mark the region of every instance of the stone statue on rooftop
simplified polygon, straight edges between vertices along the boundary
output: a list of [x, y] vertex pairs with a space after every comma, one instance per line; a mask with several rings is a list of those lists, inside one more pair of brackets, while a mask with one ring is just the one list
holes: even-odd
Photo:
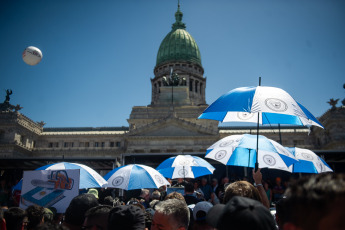
[[330, 101], [326, 102], [328, 103], [333, 107], [330, 109], [335, 109], [336, 107], [337, 102], [338, 104], [339, 99], [335, 99], [331, 98]]
[[9, 111], [16, 112], [22, 109], [24, 107], [21, 107], [18, 103], [16, 106], [12, 105], [9, 103], [10, 99], [10, 95], [12, 95], [12, 93], [13, 93], [11, 89], [7, 89], [6, 91], [6, 95], [5, 100], [3, 103], [0, 103], [0, 111], [7, 111], [7, 112]]
[[12, 95], [12, 90], [11, 89], [7, 89], [6, 92], [6, 97], [4, 103], [9, 103], [10, 99], [10, 95]]

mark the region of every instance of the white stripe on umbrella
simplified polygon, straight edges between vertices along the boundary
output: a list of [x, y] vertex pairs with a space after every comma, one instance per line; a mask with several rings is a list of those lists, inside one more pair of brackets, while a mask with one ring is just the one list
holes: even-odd
[[156, 170], [151, 167], [143, 165], [137, 164], [130, 164], [132, 165], [121, 166], [123, 167], [116, 168], [104, 176], [104, 178], [108, 183], [107, 187], [124, 189], [125, 190], [129, 190], [145, 188], [158, 188], [164, 185], [170, 185], [170, 183]]

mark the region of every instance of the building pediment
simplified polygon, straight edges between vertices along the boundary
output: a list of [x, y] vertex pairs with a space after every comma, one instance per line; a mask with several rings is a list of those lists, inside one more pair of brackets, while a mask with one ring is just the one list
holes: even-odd
[[161, 119], [157, 121], [130, 131], [129, 134], [131, 136], [173, 136], [179, 137], [184, 136], [204, 136], [217, 135], [218, 133], [214, 131], [200, 125], [175, 117], [168, 117], [170, 118]]

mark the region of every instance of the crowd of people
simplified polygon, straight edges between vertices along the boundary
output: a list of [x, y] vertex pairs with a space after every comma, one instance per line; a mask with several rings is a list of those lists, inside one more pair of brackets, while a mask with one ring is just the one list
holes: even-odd
[[[157, 189], [143, 189], [136, 191], [128, 191], [122, 196], [112, 189], [91, 189], [73, 198], [69, 205], [64, 213], [57, 213], [56, 209], [32, 205], [25, 210], [18, 207], [2, 207], [0, 219], [0, 230], [13, 230], [26, 229], [30, 230], [59, 229], [75, 230], [90, 229], [110, 230], [115, 229], [146, 229], [150, 230], [177, 229], [235, 229], [266, 230], [281, 229], [286, 230], [299, 229], [303, 230], [328, 229], [345, 229], [345, 175], [332, 173], [319, 174], [301, 178], [292, 182], [284, 187], [280, 178], [276, 178], [275, 184], [270, 186], [268, 181], [263, 181], [261, 171], [253, 171], [253, 177], [251, 181], [246, 180], [231, 181], [225, 176], [218, 185], [218, 180], [214, 178], [208, 183], [207, 177], [199, 180], [183, 180], [171, 181], [171, 189], [164, 187]], [[274, 214], [269, 210], [273, 207], [277, 210]]]

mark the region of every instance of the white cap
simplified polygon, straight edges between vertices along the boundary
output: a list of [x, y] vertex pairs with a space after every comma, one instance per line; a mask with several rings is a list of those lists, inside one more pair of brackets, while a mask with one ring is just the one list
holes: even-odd
[[[206, 219], [206, 215], [208, 212], [213, 206], [210, 202], [204, 201], [197, 203], [194, 208], [193, 210], [193, 214], [194, 220], [201, 220]], [[205, 217], [201, 219], [196, 217], [197, 216], [197, 212], [198, 212], [201, 211], [205, 212]]]

